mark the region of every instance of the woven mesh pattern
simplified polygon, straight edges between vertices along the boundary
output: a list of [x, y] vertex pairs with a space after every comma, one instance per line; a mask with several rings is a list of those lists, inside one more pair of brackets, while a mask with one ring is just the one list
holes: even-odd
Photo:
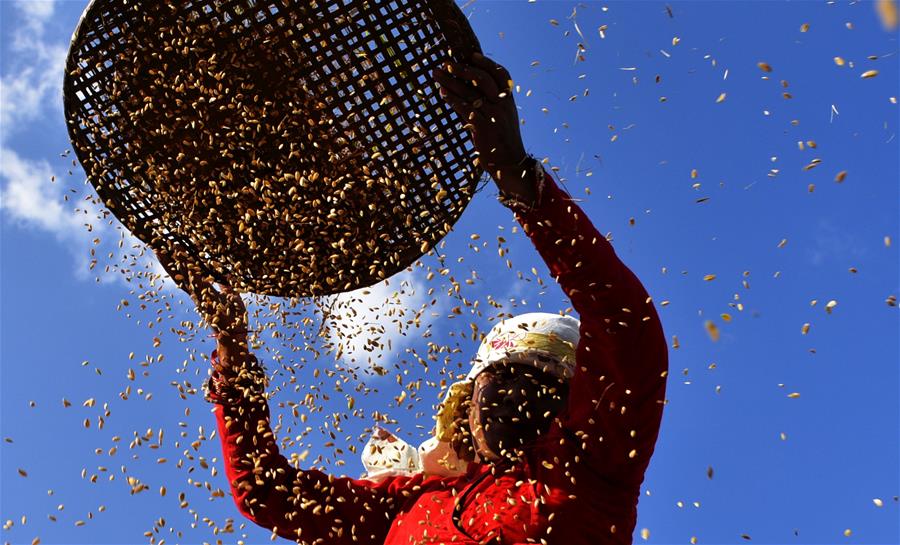
[[119, 220], [152, 248], [182, 246], [219, 281], [227, 280], [239, 290], [281, 296], [323, 295], [370, 285], [408, 266], [449, 231], [471, 198], [483, 173], [472, 162], [472, 144], [463, 123], [438, 95], [429, 72], [446, 60], [462, 60], [480, 48], [474, 34], [453, 0], [339, 0], [330, 2], [275, 0], [207, 0], [166, 3], [94, 0], [85, 12], [71, 43], [64, 86], [66, 118], [75, 151], [100, 197]]

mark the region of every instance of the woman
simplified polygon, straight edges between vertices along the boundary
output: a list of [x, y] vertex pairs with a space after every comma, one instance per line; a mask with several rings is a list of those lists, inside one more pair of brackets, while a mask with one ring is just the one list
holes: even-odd
[[477, 53], [468, 64], [451, 64], [432, 73], [444, 98], [469, 124], [480, 160], [498, 186], [501, 202], [511, 208], [581, 319], [541, 314], [520, 316], [495, 327], [482, 344], [467, 380], [455, 386], [442, 407], [435, 439], [422, 447], [424, 472], [410, 467], [375, 479], [338, 478], [316, 470], [295, 469], [280, 452], [270, 426], [262, 373], [246, 342], [246, 311], [239, 296], [226, 289], [220, 293], [191, 272], [180, 272], [178, 256], [163, 259], [166, 269], [193, 298], [218, 337], [208, 395], [215, 408], [225, 467], [239, 511], [251, 520], [281, 536], [302, 543], [379, 543], [392, 544], [447, 543], [631, 544], [640, 486], [657, 438], [664, 403], [667, 349], [659, 318], [643, 286], [581, 210], [524, 150], [508, 71]]

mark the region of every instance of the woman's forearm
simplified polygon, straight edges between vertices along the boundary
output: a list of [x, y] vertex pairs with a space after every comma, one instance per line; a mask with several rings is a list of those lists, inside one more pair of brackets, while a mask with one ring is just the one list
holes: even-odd
[[[236, 506], [243, 516], [287, 539], [348, 545], [383, 542], [392, 520], [406, 499], [421, 492], [423, 478], [390, 477], [379, 482], [336, 477], [317, 470], [295, 468], [280, 451], [271, 424], [262, 368], [244, 343], [227, 345], [226, 350], [233, 349], [230, 362], [219, 355], [218, 350], [211, 357], [215, 371], [210, 386], [210, 400], [214, 402], [217, 427], [222, 447], [222, 460]], [[230, 380], [220, 375], [220, 369], [235, 376]]]

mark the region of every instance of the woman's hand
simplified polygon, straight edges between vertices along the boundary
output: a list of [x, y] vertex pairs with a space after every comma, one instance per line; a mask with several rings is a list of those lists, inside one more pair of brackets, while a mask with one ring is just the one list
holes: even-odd
[[468, 122], [481, 165], [494, 179], [502, 193], [525, 203], [534, 202], [536, 194], [533, 179], [527, 173], [532, 172], [520, 133], [518, 113], [512, 94], [513, 82], [508, 71], [502, 66], [476, 52], [469, 63], [448, 63], [442, 68], [435, 69], [431, 74], [440, 87], [440, 94], [460, 116]]
[[240, 362], [249, 352], [247, 341], [247, 310], [239, 294], [226, 285], [220, 285], [220, 289], [215, 289], [211, 278], [206, 277], [193, 259], [182, 249], [166, 251], [157, 251], [156, 255], [162, 266], [177, 285], [191, 297], [204, 321], [212, 328], [218, 341], [219, 371], [228, 373], [234, 363]]

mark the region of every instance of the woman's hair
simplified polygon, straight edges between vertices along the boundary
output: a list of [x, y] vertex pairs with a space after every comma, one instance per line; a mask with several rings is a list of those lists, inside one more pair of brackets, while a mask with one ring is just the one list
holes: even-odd
[[476, 453], [468, 419], [468, 412], [472, 402], [472, 398], [470, 394], [464, 401], [458, 404], [454, 417], [452, 428], [452, 437], [450, 442], [451, 446], [460, 458], [467, 461], [473, 461]]

